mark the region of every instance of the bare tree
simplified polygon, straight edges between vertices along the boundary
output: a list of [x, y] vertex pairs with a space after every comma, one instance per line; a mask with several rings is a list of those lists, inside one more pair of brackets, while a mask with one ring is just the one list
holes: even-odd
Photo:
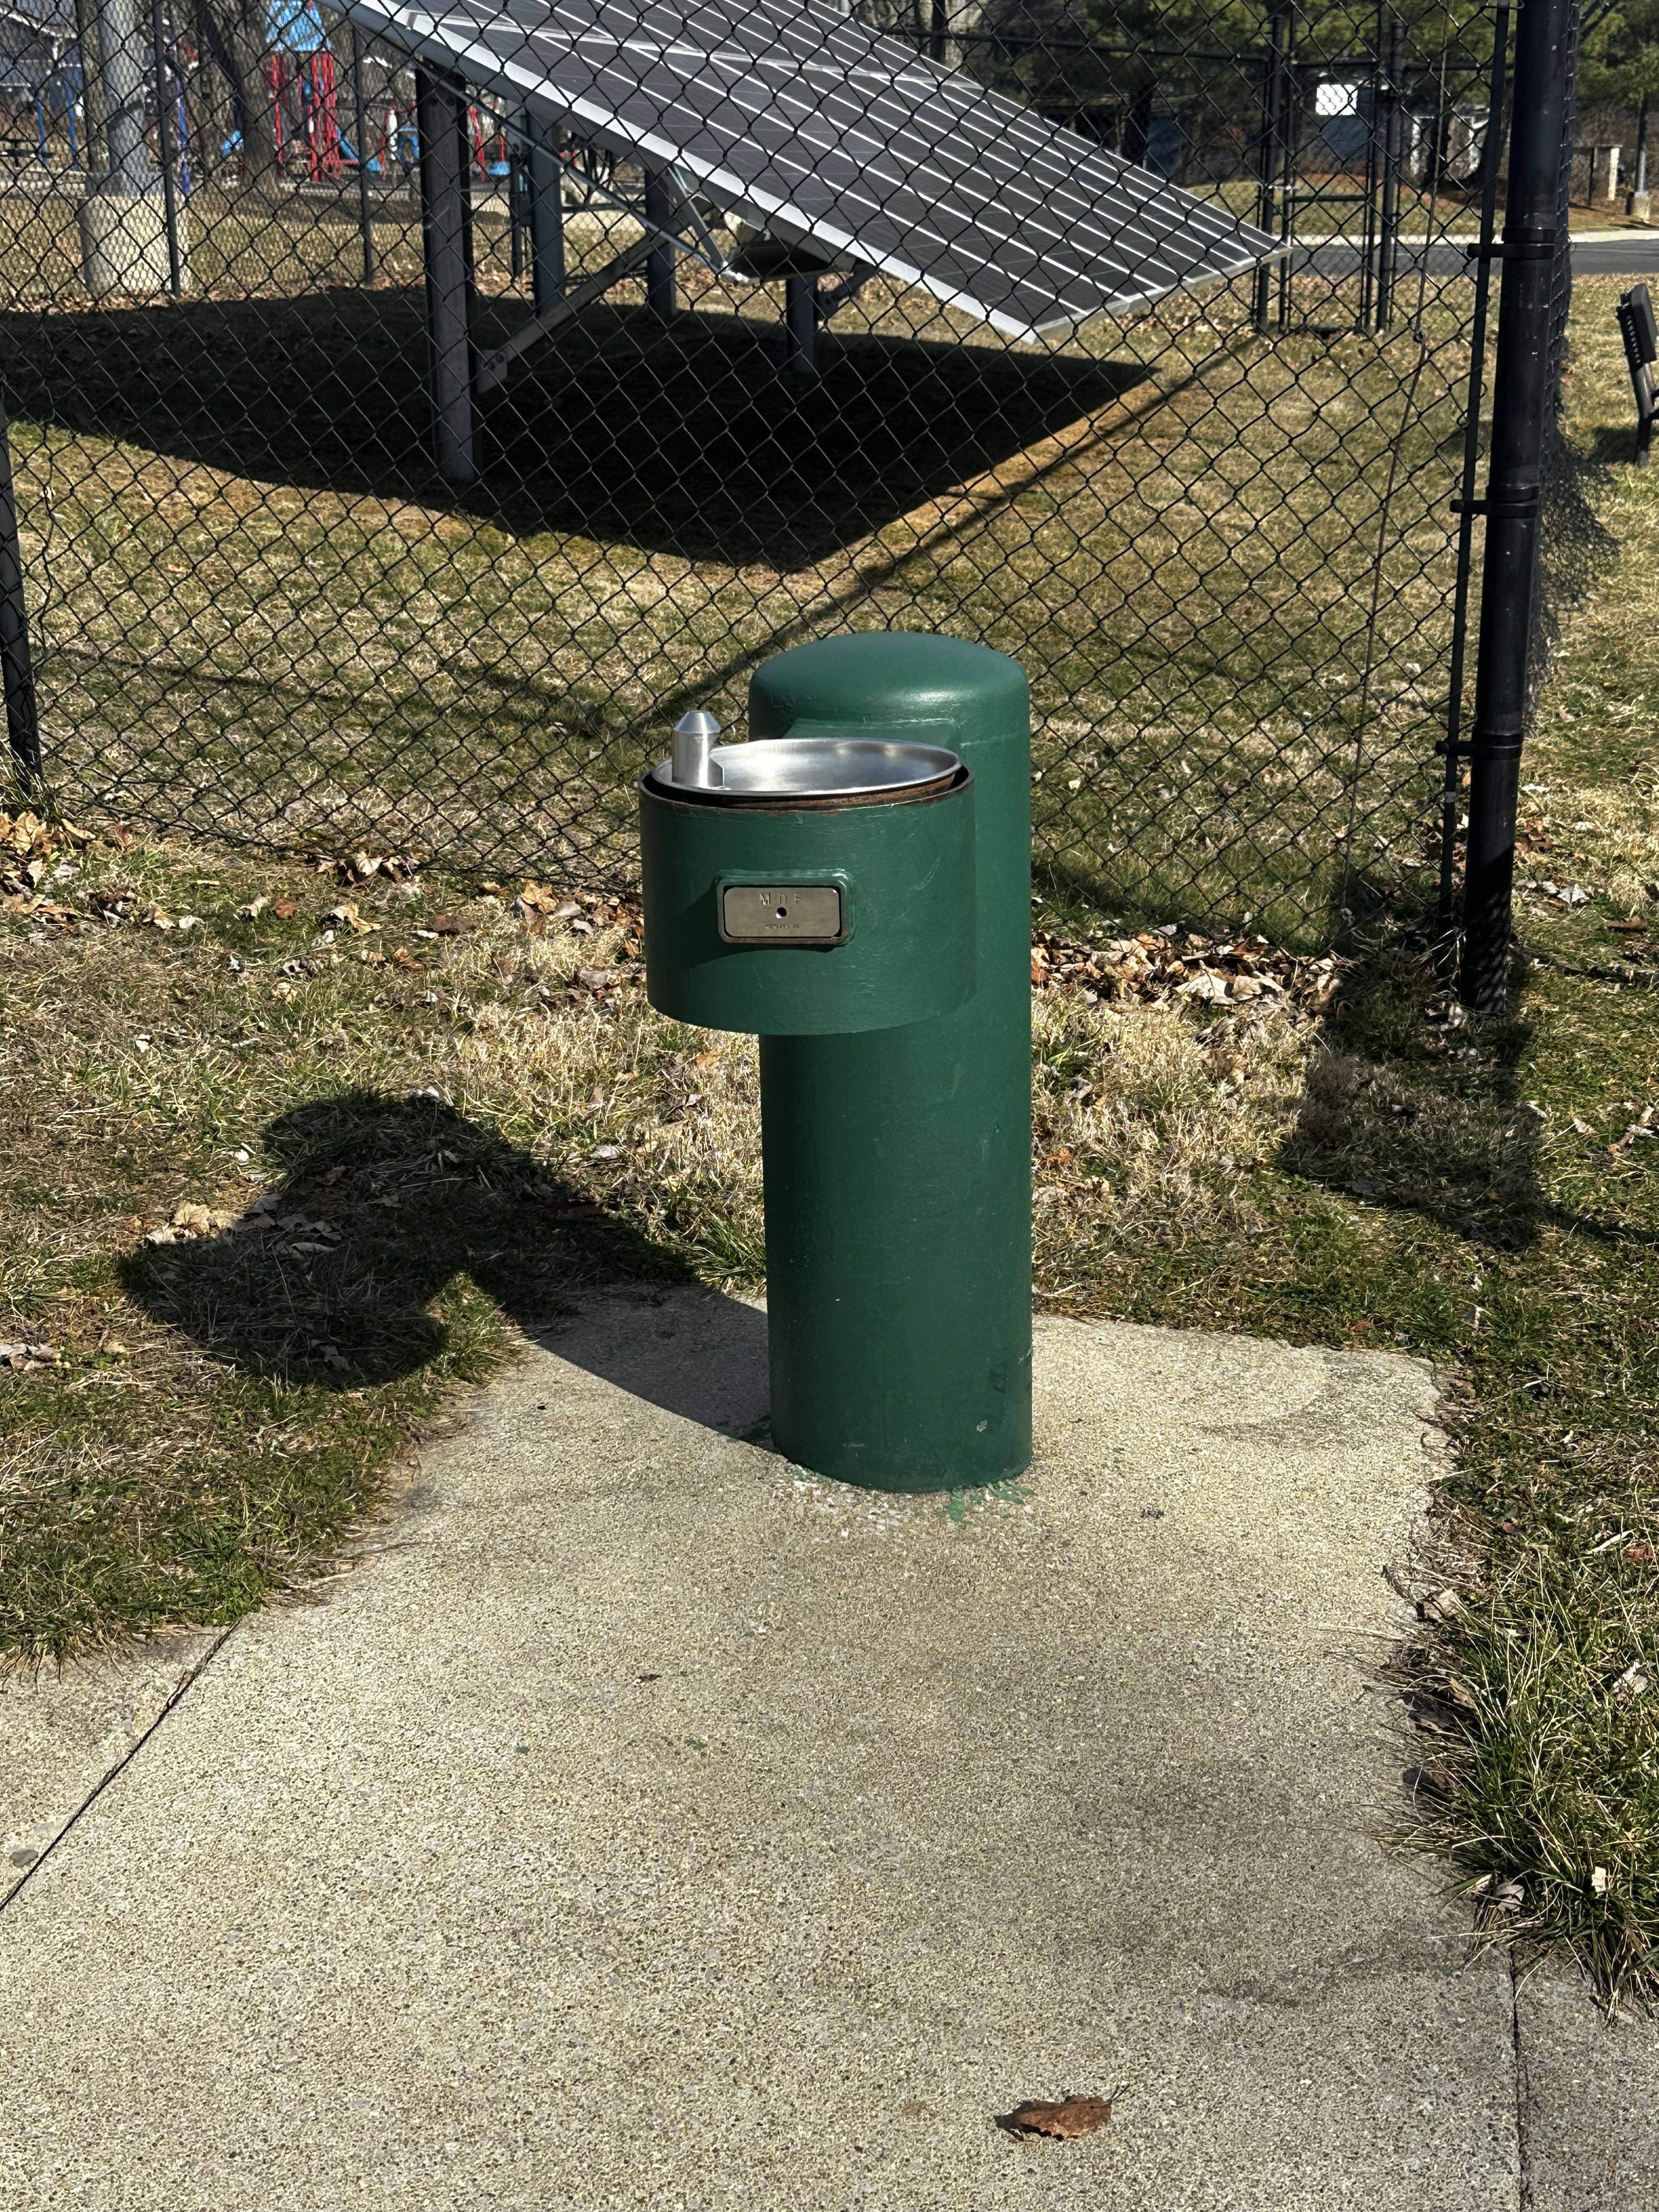
[[252, 189], [275, 191], [278, 179], [277, 152], [270, 92], [266, 81], [265, 64], [269, 51], [263, 0], [198, 0], [204, 43], [231, 86], [241, 143], [244, 180]]

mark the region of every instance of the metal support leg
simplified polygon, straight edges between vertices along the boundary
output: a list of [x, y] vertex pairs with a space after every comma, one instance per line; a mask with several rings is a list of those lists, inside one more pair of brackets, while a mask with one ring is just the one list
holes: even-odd
[[788, 368], [796, 374], [809, 378], [817, 374], [817, 341], [818, 317], [817, 280], [812, 276], [794, 276], [786, 278], [786, 359]]
[[[678, 307], [675, 266], [677, 256], [672, 246], [662, 243], [652, 249], [646, 268], [647, 305], [650, 311], [665, 320], [673, 317]], [[645, 212], [647, 222], [667, 228], [672, 222], [679, 202], [672, 178], [663, 169], [646, 168]]]
[[440, 473], [452, 482], [468, 483], [476, 477], [470, 343], [466, 118], [465, 104], [449, 87], [419, 71], [416, 79], [430, 386], [434, 422], [434, 457]]
[[532, 299], [536, 313], [544, 313], [564, 296], [567, 279], [562, 201], [563, 164], [559, 153], [559, 133], [557, 126], [527, 118], [527, 158], [532, 264]]

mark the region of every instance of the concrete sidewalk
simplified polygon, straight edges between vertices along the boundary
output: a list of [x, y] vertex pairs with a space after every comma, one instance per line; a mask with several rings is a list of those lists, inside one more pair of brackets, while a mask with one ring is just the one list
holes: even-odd
[[[1508, 1969], [1473, 1965], [1431, 1875], [1379, 1848], [1406, 1759], [1364, 1666], [1405, 1618], [1382, 1570], [1408, 1553], [1435, 1463], [1431, 1380], [1416, 1362], [1128, 1328], [1049, 1323], [1039, 1330], [1039, 1466], [1021, 1494], [956, 1508], [813, 1484], [750, 1441], [765, 1415], [763, 1317], [716, 1295], [601, 1299], [482, 1397], [466, 1425], [429, 1448], [391, 1527], [325, 1602], [262, 1614], [227, 1638], [59, 1842], [64, 1792], [33, 1761], [27, 1877], [0, 1920], [0, 2203], [177, 2212], [322, 2212], [322, 2208], [811, 2208], [1375, 2212], [1620, 2212], [1640, 2203], [1655, 2133], [1638, 2094], [1651, 2040], [1607, 2038], [1577, 1990], [1560, 1984], [1522, 2082]], [[1023, 2098], [1118, 2092], [1111, 2128], [1069, 2145], [1016, 2141], [994, 2124]], [[1574, 2113], [1588, 2069], [1607, 2107], [1589, 2180]], [[124, 1754], [137, 1721], [82, 1747], [82, 1778]]]

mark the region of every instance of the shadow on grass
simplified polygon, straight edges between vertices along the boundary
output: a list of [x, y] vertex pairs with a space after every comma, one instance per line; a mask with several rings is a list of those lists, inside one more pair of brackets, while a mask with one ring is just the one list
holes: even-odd
[[1403, 935], [1360, 962], [1327, 1030], [1326, 1046], [1309, 1071], [1297, 1123], [1279, 1158], [1282, 1170], [1394, 1212], [1413, 1213], [1493, 1254], [1528, 1251], [1549, 1229], [1607, 1243], [1651, 1243], [1648, 1232], [1553, 1201], [1547, 1194], [1542, 1147], [1550, 1120], [1521, 1094], [1521, 1072], [1534, 1034], [1522, 994], [1510, 1019], [1471, 1026], [1463, 1021], [1452, 991], [1437, 981], [1422, 939]]
[[[422, 300], [418, 292], [340, 289], [297, 300], [201, 301], [0, 320], [13, 412], [41, 422], [147, 447], [159, 453], [276, 483], [442, 505], [525, 535], [554, 530], [696, 560], [793, 568], [818, 561], [1000, 464], [1146, 380], [1139, 366], [871, 335], [822, 336], [819, 376], [806, 380], [786, 370], [778, 330], [731, 313], [686, 311], [665, 323], [638, 307], [595, 306], [529, 356], [478, 410], [480, 478], [463, 490], [434, 476]], [[477, 314], [475, 341], [496, 342], [522, 319], [519, 311], [490, 305]]]
[[[697, 1280], [684, 1260], [617, 1219], [493, 1130], [435, 1099], [357, 1091], [294, 1109], [270, 1125], [265, 1142], [283, 1177], [258, 1215], [273, 1225], [144, 1249], [122, 1263], [124, 1287], [157, 1320], [186, 1333], [211, 1360], [286, 1384], [354, 1391], [396, 1382], [442, 1359], [464, 1376], [487, 1373], [492, 1358], [469, 1357], [469, 1302], [481, 1293], [528, 1334], [544, 1334], [574, 1311], [574, 1294], [601, 1285], [680, 1286]], [[572, 1338], [567, 1357], [637, 1395], [698, 1420], [708, 1417], [708, 1379], [641, 1354], [638, 1343], [606, 1345], [590, 1330]], [[764, 1376], [764, 1315], [711, 1291], [724, 1310], [723, 1337], [746, 1368]]]

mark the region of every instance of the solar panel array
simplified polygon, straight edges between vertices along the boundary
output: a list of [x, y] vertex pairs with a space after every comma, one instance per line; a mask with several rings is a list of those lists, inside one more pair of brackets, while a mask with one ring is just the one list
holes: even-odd
[[1150, 302], [1176, 289], [1254, 267], [1276, 250], [1270, 237], [998, 93], [836, 13], [824, 0], [702, 0], [690, 9], [588, 0], [468, 0], [440, 14], [384, 0], [348, 0], [343, 11], [365, 32], [615, 150], [668, 165], [727, 212], [788, 242], [811, 241], [837, 265], [887, 273], [1022, 339]]

